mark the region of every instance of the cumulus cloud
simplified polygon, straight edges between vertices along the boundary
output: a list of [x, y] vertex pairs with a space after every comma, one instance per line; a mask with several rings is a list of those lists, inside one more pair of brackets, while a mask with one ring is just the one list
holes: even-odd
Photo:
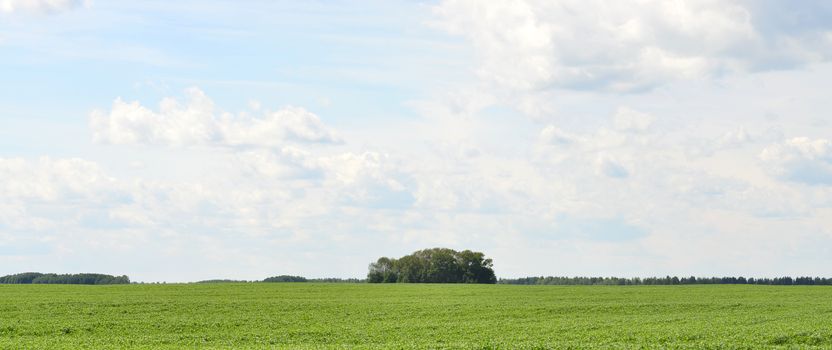
[[620, 107], [616, 112], [614, 116], [614, 127], [618, 130], [629, 132], [643, 132], [648, 130], [653, 123], [655, 119], [652, 115], [645, 113], [626, 107]]
[[577, 142], [582, 141], [580, 137], [566, 132], [563, 130], [553, 125], [549, 125], [542, 129], [539, 135], [539, 141], [544, 144], [555, 145], [568, 145]]
[[587, 1], [503, 0], [487, 1], [465, 0], [444, 0], [433, 9], [439, 18], [437, 26], [451, 33], [467, 38], [479, 54], [481, 61], [479, 72], [485, 79], [513, 89], [543, 89], [553, 87], [576, 89], [599, 89], [617, 91], [637, 91], [651, 88], [673, 80], [709, 78], [731, 72], [789, 68], [813, 62], [828, 61], [832, 54], [830, 7], [822, 2], [812, 2], [806, 6], [789, 6], [769, 1], [637, 1]]
[[7, 13], [11, 13], [23, 11], [27, 12], [46, 13], [55, 13], [67, 11], [79, 7], [87, 7], [91, 4], [91, 0], [0, 0], [0, 12]]
[[781, 143], [768, 146], [761, 152], [760, 157], [771, 173], [780, 178], [790, 181], [814, 185], [832, 185], [832, 141], [825, 139], [812, 139], [804, 137], [800, 137], [787, 140]]
[[90, 126], [93, 132], [93, 138], [95, 142], [118, 144], [155, 144], [185, 146], [191, 145], [277, 147], [283, 146], [288, 142], [313, 143], [337, 143], [342, 141], [332, 130], [325, 126], [318, 116], [300, 107], [289, 107], [273, 112], [265, 112], [258, 116], [251, 116], [245, 113], [236, 115], [220, 111], [206, 94], [198, 88], [190, 88], [185, 91], [186, 99], [183, 104], [172, 98], [162, 100], [158, 111], [154, 111], [136, 102], [126, 102], [117, 98], [109, 112], [95, 110], [90, 117]]
[[616, 110], [608, 121], [593, 131], [580, 133], [566, 130], [554, 125], [547, 125], [539, 133], [536, 151], [541, 163], [555, 172], [576, 174], [578, 176], [572, 181], [584, 181], [593, 176], [607, 179], [612, 181], [629, 178], [640, 163], [651, 167], [655, 165], [650, 158], [661, 157], [668, 151], [668, 146], [661, 141], [660, 130], [654, 130], [653, 125], [655, 118], [651, 115], [623, 105]]
[[[275, 250], [301, 261], [332, 261], [330, 256], [307, 257], [297, 251], [365, 253], [367, 243], [410, 248], [440, 244], [483, 247], [503, 261], [504, 273], [528, 273], [528, 264], [511, 269], [519, 257], [509, 251], [543, 248], [566, 253], [580, 246], [592, 251], [612, 242], [621, 245], [608, 251], [618, 254], [622, 246], [659, 252], [686, 239], [679, 229], [696, 230], [703, 217], [716, 211], [729, 217], [746, 215], [780, 215], [777, 203], [800, 215], [815, 205], [795, 206], [790, 203], [806, 202], [806, 194], [778, 189], [751, 190], [744, 182], [704, 176], [706, 172], [687, 162], [657, 162], [657, 153], [674, 151], [654, 139], [646, 144], [632, 141], [648, 135], [627, 133], [614, 149], [605, 146], [606, 132], [568, 134], [581, 140], [570, 145], [567, 160], [558, 164], [534, 164], [525, 159], [485, 152], [473, 161], [461, 162], [453, 154], [408, 156], [369, 150], [360, 151], [298, 145], [215, 153], [199, 161], [213, 163], [219, 173], [180, 179], [156, 179], [148, 175], [111, 176], [93, 162], [77, 159], [3, 159], [0, 164], [0, 225], [13, 238], [3, 240], [10, 249], [22, 249], [30, 229], [52, 240], [44, 244], [48, 252], [66, 248], [70, 255], [84, 251], [100, 260], [116, 251], [112, 261], [131, 254], [151, 254], [154, 260], [180, 264], [195, 259], [204, 265], [214, 259], [240, 269], [267, 270], [259, 259], [274, 256]], [[340, 273], [348, 277], [363, 269], [371, 255], [345, 260]], [[822, 144], [802, 150], [815, 157], [825, 153]], [[258, 262], [239, 258], [235, 251], [246, 252]], [[162, 170], [173, 174], [191, 165], [183, 165]], [[173, 149], [167, 153], [195, 153], [191, 150]], [[319, 273], [316, 267], [306, 267], [305, 273]], [[731, 230], [729, 226], [722, 220], [719, 229]], [[603, 272], [606, 266], [599, 265], [592, 271]], [[690, 238], [691, 245], [705, 242]], [[719, 239], [733, 240], [730, 233]]]
[[[203, 176], [177, 178], [145, 172], [141, 175], [111, 175], [95, 162], [80, 159], [24, 158], [0, 159], [0, 245], [3, 250], [22, 251], [34, 236], [42, 240], [44, 250], [55, 255], [95, 256], [97, 261], [120, 258], [141, 251], [154, 256], [154, 260], [186, 259], [192, 249], [246, 250], [257, 256], [271, 256], [273, 251], [264, 255], [255, 252], [258, 248], [269, 247], [290, 253], [313, 243], [320, 249], [331, 249], [337, 240], [342, 247], [364, 244], [372, 239], [359, 236], [368, 232], [402, 230], [397, 212], [408, 209], [413, 201], [407, 175], [392, 157], [378, 152], [336, 152], [325, 154], [288, 146], [278, 150], [260, 149], [229, 153], [229, 157], [215, 155], [201, 161], [216, 170]], [[176, 172], [189, 168], [192, 164], [172, 164], [163, 172]], [[351, 275], [365, 263], [366, 258], [357, 259], [361, 266], [345, 269], [344, 274]], [[192, 154], [194, 150], [172, 150], [167, 153], [184, 152]], [[246, 261], [238, 259], [233, 263], [245, 265]]]
[[724, 133], [718, 142], [717, 146], [727, 148], [740, 146], [749, 142], [753, 141], [754, 137], [750, 132], [743, 127], [740, 127], [734, 130]]
[[96, 163], [77, 158], [65, 159], [53, 159], [44, 157], [35, 162], [20, 158], [0, 158], [0, 177], [3, 181], [0, 185], [0, 197], [7, 198], [50, 200], [68, 197], [83, 197], [95, 194], [99, 188], [113, 182], [112, 178], [107, 176]]
[[243, 152], [237, 156], [237, 160], [244, 165], [244, 169], [250, 174], [257, 176], [283, 178], [318, 178], [322, 176], [321, 172], [323, 169], [317, 160], [310, 152], [294, 146], [286, 146], [277, 151], [259, 150], [247, 151]]
[[596, 160], [596, 167], [598, 175], [605, 175], [609, 177], [616, 178], [624, 178], [628, 177], [630, 173], [624, 165], [617, 160], [605, 155], [600, 155]]
[[318, 160], [327, 170], [330, 175], [327, 181], [329, 185], [339, 189], [341, 193], [339, 200], [345, 204], [399, 209], [409, 207], [414, 203], [412, 176], [400, 163], [388, 154], [376, 152], [364, 152], [360, 153], [348, 152], [332, 156], [322, 157]]
[[43, 157], [36, 160], [20, 158], [0, 158], [0, 207], [5, 209], [0, 216], [0, 227], [4, 226], [11, 230], [30, 230], [55, 228], [65, 224], [77, 223], [86, 214], [100, 212], [97, 208], [98, 204], [106, 202], [113, 204], [123, 200], [126, 195], [121, 189], [115, 179], [107, 174], [97, 163], [77, 158], [57, 159]]
[[237, 155], [240, 167], [255, 179], [300, 180], [308, 181], [307, 185], [323, 189], [333, 194], [333, 201], [358, 205], [377, 205], [384, 204], [397, 208], [410, 205], [412, 201], [412, 175], [407, 172], [399, 161], [387, 154], [372, 151], [360, 152], [336, 152], [332, 154], [322, 154], [287, 145], [278, 151], [263, 150], [247, 151]]
[[626, 106], [622, 106], [616, 109], [609, 120], [593, 131], [580, 133], [569, 131], [555, 125], [546, 125], [538, 134], [538, 145], [547, 148], [565, 147], [570, 146], [572, 154], [589, 153], [595, 155], [599, 153], [620, 150], [627, 150], [639, 144], [650, 143], [657, 135], [660, 130], [654, 130], [653, 125], [656, 118], [650, 114], [642, 112]]

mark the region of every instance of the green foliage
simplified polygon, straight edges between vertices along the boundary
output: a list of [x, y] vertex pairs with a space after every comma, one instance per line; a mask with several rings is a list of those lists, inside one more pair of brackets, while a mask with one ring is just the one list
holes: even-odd
[[365, 280], [354, 278], [345, 278], [347, 279], [341, 278], [314, 278], [312, 279], [307, 279], [308, 282], [321, 283], [363, 283], [366, 281]]
[[342, 279], [344, 278], [320, 278], [308, 279], [304, 277], [298, 276], [281, 275], [279, 276], [271, 277], [267, 278], [262, 281], [230, 280], [232, 279], [216, 279], [199, 281], [194, 283], [206, 284], [209, 283], [240, 283], [263, 282], [304, 282], [327, 283], [363, 283], [364, 280], [352, 278]]
[[249, 281], [241, 280], [221, 279], [213, 279], [209, 280], [206, 280], [194, 282], [197, 283], [203, 284], [218, 283], [249, 283]]
[[413, 284], [224, 283], [220, 284], [139, 284], [104, 286], [42, 285], [0, 285], [0, 349], [186, 349], [495, 349], [832, 349], [832, 329], [828, 326], [832, 308], [832, 288], [812, 286], [705, 285], [652, 286], [544, 286]]
[[306, 278], [300, 276], [280, 275], [281, 276], [276, 276], [267, 278], [262, 281], [264, 282], [307, 282]]
[[466, 250], [459, 252], [446, 248], [423, 249], [397, 259], [383, 257], [370, 264], [367, 281], [371, 283], [489, 283], [496, 283], [492, 260], [485, 258], [483, 253]]
[[789, 277], [765, 278], [725, 277], [669, 277], [627, 278], [609, 277], [550, 277], [528, 277], [513, 279], [500, 279], [497, 283], [504, 284], [531, 285], [679, 285], [702, 284], [745, 284], [768, 285], [832, 285], [832, 278], [810, 277], [799, 277], [795, 278]]
[[45, 274], [33, 272], [24, 273], [4, 276], [0, 277], [0, 284], [85, 284], [89, 285], [112, 284], [130, 284], [129, 276], [116, 276], [101, 274], [81, 273], [83, 274]]
[[35, 279], [44, 275], [45, 274], [34, 272], [27, 272], [23, 273], [10, 275], [0, 277], [0, 284], [32, 284]]

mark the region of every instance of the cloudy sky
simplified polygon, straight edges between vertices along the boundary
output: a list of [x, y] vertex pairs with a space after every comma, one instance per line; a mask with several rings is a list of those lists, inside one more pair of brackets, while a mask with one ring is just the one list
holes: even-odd
[[258, 279], [283, 273], [317, 277], [363, 277], [370, 260], [435, 246], [480, 250], [493, 258], [498, 277], [537, 275], [753, 275], [829, 275], [832, 259], [832, 5], [826, 1], [747, 0], [657, 1], [522, 0], [212, 1], [0, 0], [0, 275], [25, 271], [124, 273], [139, 281], [190, 281], [212, 278]]

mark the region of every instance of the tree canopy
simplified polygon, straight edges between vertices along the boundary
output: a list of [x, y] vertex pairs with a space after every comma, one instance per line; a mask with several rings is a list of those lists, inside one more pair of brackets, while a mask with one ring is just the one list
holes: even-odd
[[4, 276], [0, 277], [0, 284], [86, 284], [90, 285], [109, 284], [130, 284], [130, 279], [126, 276], [116, 276], [101, 274], [86, 273], [76, 274], [58, 274], [50, 273], [46, 274], [34, 272], [29, 272]]
[[734, 277], [678, 277], [674, 276], [637, 278], [601, 277], [558, 277], [552, 276], [544, 277], [527, 277], [512, 279], [500, 279], [497, 283], [504, 284], [535, 285], [677, 285], [700, 284], [745, 284], [768, 285], [832, 285], [832, 278], [810, 277], [778, 277], [774, 278]]
[[276, 276], [267, 278], [262, 281], [264, 282], [307, 282], [307, 278], [299, 276], [283, 275], [279, 275], [281, 276]]
[[369, 265], [369, 272], [366, 280], [371, 283], [497, 283], [491, 259], [486, 259], [483, 253], [466, 250], [460, 252], [446, 248], [431, 248], [417, 251], [397, 259], [393, 258], [382, 257]]

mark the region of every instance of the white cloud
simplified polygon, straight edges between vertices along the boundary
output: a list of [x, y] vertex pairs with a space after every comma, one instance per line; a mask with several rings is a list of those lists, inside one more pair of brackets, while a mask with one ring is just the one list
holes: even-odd
[[[261, 179], [273, 179], [277, 181], [295, 180], [308, 181], [302, 186], [319, 188], [333, 195], [328, 201], [347, 203], [351, 205], [375, 205], [382, 202], [395, 207], [408, 206], [413, 202], [408, 185], [412, 180], [399, 161], [386, 154], [369, 151], [360, 153], [352, 152], [335, 152], [330, 154], [305, 150], [287, 146], [278, 151], [259, 150], [243, 152], [237, 156], [240, 167], [245, 170], [247, 175], [254, 176], [249, 181]], [[393, 201], [404, 201], [398, 204]]]
[[115, 179], [104, 172], [98, 164], [78, 158], [62, 159], [53, 159], [46, 156], [36, 160], [29, 160], [22, 158], [0, 158], [0, 206], [6, 209], [0, 217], [0, 226], [6, 225], [6, 230], [34, 230], [55, 229], [67, 225], [71, 226], [82, 220], [85, 213], [99, 212], [98, 205], [102, 203], [116, 203], [124, 199], [126, 195], [118, 185]]
[[[501, 276], [562, 273], [646, 274], [665, 273], [737, 273], [744, 265], [729, 254], [751, 254], [774, 243], [806, 248], [825, 231], [811, 226], [819, 220], [818, 208], [830, 205], [829, 190], [755, 178], [761, 170], [757, 158], [767, 125], [727, 118], [733, 111], [708, 114], [727, 103], [689, 102], [708, 106], [704, 112], [695, 108], [671, 108], [677, 103], [661, 91], [629, 95], [601, 103], [599, 108], [564, 112], [543, 124], [513, 117], [499, 108], [482, 110], [494, 101], [470, 95], [443, 104], [423, 120], [358, 133], [361, 147], [350, 143], [315, 145], [316, 132], [282, 125], [265, 134], [279, 137], [261, 136], [259, 120], [268, 118], [272, 112], [227, 114], [196, 89], [184, 103], [168, 99], [156, 111], [136, 103], [123, 103], [90, 125], [107, 142], [173, 145], [211, 145], [217, 147], [115, 147], [107, 152], [125, 151], [121, 176], [101, 174], [98, 178], [113, 179], [88, 186], [94, 194], [55, 196], [49, 202], [18, 196], [0, 202], [0, 225], [45, 235], [45, 228], [62, 228], [49, 244], [68, 258], [85, 252], [99, 261], [118, 261], [134, 252], [137, 261], [180, 266], [179, 278], [198, 279], [208, 271], [229, 271], [229, 276], [267, 274], [272, 266], [293, 267], [298, 274], [356, 276], [364, 272], [366, 262], [380, 254], [391, 254], [438, 244], [482, 250], [495, 257]], [[679, 244], [709, 250], [713, 255], [681, 258], [671, 253]], [[118, 273], [140, 271], [151, 280], [176, 272], [144, 266], [129, 266]], [[710, 153], [690, 156], [688, 140], [701, 138], [713, 148]], [[787, 238], [777, 233], [789, 219], [807, 230]], [[15, 250], [30, 232], [4, 230], [18, 242], [0, 241]], [[159, 162], [153, 157], [133, 158], [133, 153], [151, 151], [167, 154], [173, 161]], [[586, 263], [579, 268], [558, 270], [536, 266], [568, 266], [570, 259]], [[595, 95], [574, 103], [592, 106]], [[120, 253], [107, 260], [107, 248]], [[769, 250], [780, 262], [788, 258]], [[247, 131], [231, 131], [234, 124]], [[712, 263], [724, 269], [714, 272]]]
[[751, 142], [754, 138], [752, 134], [747, 130], [743, 127], [740, 127], [735, 130], [724, 133], [718, 142], [718, 146], [723, 147], [736, 147]]
[[655, 119], [652, 115], [634, 110], [627, 107], [620, 107], [616, 112], [614, 116], [614, 127], [618, 130], [629, 132], [643, 132], [648, 130], [653, 123]]
[[312, 178], [321, 176], [321, 166], [317, 160], [308, 151], [292, 146], [285, 146], [277, 152], [262, 150], [256, 150], [243, 152], [237, 156], [240, 163], [244, 165], [245, 170], [256, 176], [266, 177], [287, 178]]
[[[269, 274], [274, 266], [288, 266], [283, 263], [262, 265], [262, 260], [277, 251], [292, 255], [295, 262], [304, 259], [300, 252], [313, 245], [324, 252], [345, 249], [355, 253], [355, 248], [379, 238], [361, 237], [372, 232], [400, 232], [400, 211], [406, 210], [413, 202], [406, 178], [391, 157], [377, 152], [336, 152], [324, 154], [287, 146], [279, 150], [253, 150], [240, 152], [229, 158], [218, 155], [203, 159], [219, 172], [183, 179], [154, 178], [154, 174], [111, 176], [94, 162], [78, 159], [0, 159], [0, 261], [10, 252], [21, 252], [31, 246], [54, 258], [84, 256], [95, 259], [96, 267], [106, 260], [118, 266], [128, 256], [138, 265], [124, 269], [147, 272], [157, 268], [150, 260], [173, 262], [180, 266], [195, 259], [207, 264], [235, 264], [237, 274], [256, 273]], [[328, 270], [297, 272], [307, 274], [337, 274], [343, 276], [360, 274], [370, 256], [352, 261], [356, 265], [339, 273]], [[174, 277], [188, 280], [217, 272], [199, 270], [194, 275]], [[178, 172], [176, 164], [164, 172]], [[304, 171], [317, 173], [313, 176], [296, 173]], [[200, 256], [201, 252], [214, 252], [209, 256]]]
[[327, 184], [340, 190], [339, 201], [347, 200], [346, 204], [352, 205], [391, 208], [407, 208], [413, 205], [413, 188], [411, 176], [402, 166], [399, 162], [389, 155], [377, 152], [368, 152], [358, 153], [348, 152], [332, 156], [321, 157], [319, 161], [329, 174]]
[[96, 163], [76, 158], [54, 160], [45, 156], [34, 163], [21, 158], [0, 158], [0, 179], [4, 179], [0, 185], [0, 197], [4, 198], [33, 199], [48, 201], [68, 197], [87, 197], [97, 193], [99, 188], [110, 183], [114, 180], [107, 176]]
[[626, 167], [618, 161], [607, 156], [601, 155], [596, 159], [596, 168], [599, 175], [605, 175], [614, 178], [627, 178], [630, 173]]
[[632, 153], [637, 149], [641, 151], [651, 151], [661, 134], [653, 128], [655, 117], [650, 114], [638, 111], [629, 107], [623, 106], [616, 109], [610, 120], [600, 125], [597, 129], [587, 133], [577, 133], [567, 131], [554, 125], [547, 125], [540, 132], [538, 138], [538, 146], [543, 153], [559, 158], [570, 157], [588, 162], [595, 158], [596, 173], [618, 177], [625, 177], [628, 172], [620, 163], [613, 154], [618, 153], [623, 155]]
[[572, 135], [553, 125], [549, 125], [541, 130], [539, 137], [540, 142], [544, 144], [561, 145], [568, 145], [576, 142], [580, 142], [581, 140], [578, 136]]
[[0, 12], [9, 13], [17, 12], [21, 11], [43, 13], [55, 13], [67, 11], [79, 7], [89, 7], [92, 1], [88, 0], [0, 0]]
[[812, 139], [804, 137], [799, 137], [787, 140], [781, 143], [768, 146], [760, 153], [760, 158], [773, 174], [785, 180], [813, 185], [832, 185], [832, 141], [825, 139]]
[[[440, 244], [484, 250], [498, 260], [501, 276], [542, 273], [676, 273], [680, 270], [708, 271], [706, 259], [682, 259], [661, 253], [681, 243], [723, 252], [708, 241], [737, 243], [749, 238], [731, 230], [759, 226], [764, 221], [800, 217], [811, 223], [814, 208], [824, 205], [823, 198], [787, 186], [755, 187], [745, 181], [712, 174], [711, 169], [681, 155], [685, 151], [659, 135], [666, 131], [653, 126], [640, 133], [617, 131], [615, 114], [595, 131], [581, 133], [554, 127], [541, 127], [542, 159], [536, 160], [491, 151], [487, 144], [477, 144], [484, 152], [474, 158], [440, 149], [435, 153], [387, 153], [374, 150], [355, 150], [349, 143], [327, 148], [298, 144], [278, 148], [164, 149], [183, 158], [200, 151], [211, 155], [198, 161], [212, 164], [215, 173], [178, 179], [155, 179], [151, 174], [110, 176], [91, 161], [6, 159], [0, 180], [0, 208], [5, 208], [0, 220], [12, 237], [2, 241], [16, 250], [33, 231], [52, 240], [43, 244], [50, 253], [69, 257], [84, 253], [102, 261], [114, 261], [149, 253], [155, 262], [180, 266], [199, 262], [185, 279], [204, 278], [204, 265], [221, 266], [230, 274], [268, 274], [272, 266], [294, 266], [298, 274], [356, 276], [375, 255]], [[582, 256], [571, 252], [575, 249], [591, 255], [600, 250], [623, 265], [619, 271], [591, 261], [581, 269], [554, 271], [534, 269], [524, 256], [539, 249], [560, 253], [536, 262], [552, 263]], [[134, 276], [164, 276], [164, 270], [145, 264], [122, 269]], [[818, 157], [825, 152], [822, 145], [803, 148], [801, 152]], [[757, 240], [741, 245], [746, 253], [770, 240]], [[336, 273], [320, 262], [341, 262]], [[385, 253], [366, 251], [366, 245], [379, 245]], [[738, 266], [728, 258], [718, 258], [726, 267]], [[762, 233], [767, 239], [784, 241], [766, 230]], [[547, 151], [563, 156], [550, 162]], [[711, 230], [723, 233], [718, 237], [701, 233]], [[174, 173], [181, 171], [175, 166], [161, 170]], [[573, 139], [566, 145], [552, 139]], [[574, 233], [586, 229], [589, 236]], [[44, 233], [61, 227], [54, 235]]]
[[617, 91], [636, 91], [651, 88], [669, 81], [706, 78], [733, 72], [779, 69], [828, 60], [832, 57], [832, 47], [828, 39], [832, 26], [829, 7], [821, 3], [801, 4], [806, 6], [783, 6], [772, 2], [724, 1], [677, 1], [639, 0], [614, 2], [577, 0], [554, 1], [536, 0], [444, 0], [433, 9], [439, 19], [436, 25], [450, 33], [466, 37], [479, 55], [481, 63], [478, 71], [483, 78], [508, 88], [525, 90], [555, 87], [577, 89], [597, 89]]
[[122, 144], [156, 144], [182, 146], [205, 145], [230, 147], [241, 146], [270, 147], [280, 147], [289, 142], [316, 143], [336, 143], [341, 142], [340, 138], [322, 122], [318, 116], [299, 107], [287, 107], [275, 112], [265, 112], [255, 118], [244, 113], [236, 115], [219, 111], [211, 100], [199, 88], [190, 88], [185, 91], [187, 97], [184, 105], [172, 98], [167, 98], [161, 101], [159, 111], [155, 112], [137, 102], [125, 102], [120, 99], [116, 99], [109, 113], [95, 111], [91, 114], [90, 121], [94, 141], [103, 143]]

